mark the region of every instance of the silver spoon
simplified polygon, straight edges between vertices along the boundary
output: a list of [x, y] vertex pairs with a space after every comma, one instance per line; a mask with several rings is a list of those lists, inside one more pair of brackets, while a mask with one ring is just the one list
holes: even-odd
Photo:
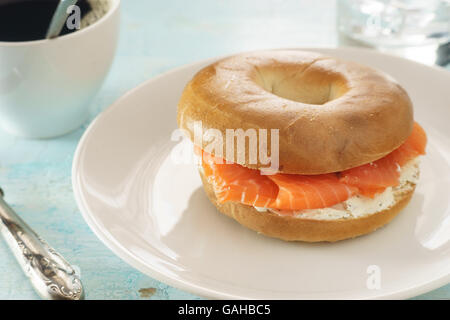
[[63, 28], [69, 14], [67, 13], [67, 9], [71, 6], [75, 4], [76, 4], [77, 0], [60, 0], [60, 1], [54, 13], [51, 21], [46, 35], [46, 39], [50, 39], [58, 37], [61, 32], [62, 28]]
[[77, 274], [70, 264], [33, 231], [13, 210], [3, 199], [3, 192], [0, 187], [0, 230], [22, 268], [31, 281], [32, 285], [40, 296], [45, 299], [56, 300], [79, 300], [84, 299], [84, 292], [82, 284]]

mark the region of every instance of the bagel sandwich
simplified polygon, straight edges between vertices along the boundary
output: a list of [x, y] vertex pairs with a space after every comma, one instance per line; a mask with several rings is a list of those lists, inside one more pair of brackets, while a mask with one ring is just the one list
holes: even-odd
[[[413, 194], [419, 178], [419, 156], [424, 155], [427, 140], [424, 130], [413, 118], [412, 102], [404, 89], [389, 75], [366, 66], [316, 53], [297, 50], [271, 50], [246, 53], [227, 57], [200, 70], [186, 86], [179, 101], [177, 117], [178, 124], [194, 143], [196, 152], [200, 159], [199, 171], [207, 196], [220, 212], [234, 219], [242, 225], [265, 235], [289, 241], [331, 242], [352, 238], [369, 233], [388, 223], [407, 205]], [[211, 139], [195, 139], [197, 123], [208, 130], [223, 136], [220, 147], [212, 146]], [[244, 140], [227, 136], [230, 131], [244, 133]]]

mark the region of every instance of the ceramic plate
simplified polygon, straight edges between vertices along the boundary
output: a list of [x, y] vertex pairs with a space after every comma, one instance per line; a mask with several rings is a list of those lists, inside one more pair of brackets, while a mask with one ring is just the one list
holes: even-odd
[[150, 276], [168, 284], [204, 297], [218, 298], [291, 299], [341, 299], [408, 298], [444, 285], [450, 281], [450, 144], [449, 72], [364, 49], [343, 48], [339, 49], [309, 49], [376, 67], [392, 75], [405, 87], [414, 102], [416, 119], [427, 130], [429, 140], [427, 157], [423, 157], [421, 178], [410, 204], [392, 223], [372, 234], [355, 239], [329, 244], [290, 243], [266, 237], [249, 230], [216, 211], [205, 195], [195, 165], [174, 161], [173, 153], [179, 147], [179, 141], [173, 141], [172, 133], [176, 127], [176, 106], [184, 85], [201, 68], [215, 59], [204, 61], [176, 69], [150, 80], [127, 94], [98, 116], [85, 133], [77, 149], [73, 165], [73, 186], [76, 199], [86, 221], [99, 238], [114, 252], [131, 265]]

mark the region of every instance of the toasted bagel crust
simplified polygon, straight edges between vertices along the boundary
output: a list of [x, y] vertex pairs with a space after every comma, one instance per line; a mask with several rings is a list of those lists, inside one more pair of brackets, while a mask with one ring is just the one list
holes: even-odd
[[409, 202], [415, 190], [415, 185], [398, 194], [395, 198], [396, 202], [393, 206], [383, 211], [356, 218], [328, 220], [307, 219], [289, 216], [283, 216], [269, 211], [265, 212], [259, 212], [253, 207], [234, 202], [218, 203], [212, 185], [207, 180], [201, 172], [200, 173], [204, 188], [208, 197], [220, 212], [234, 219], [242, 225], [250, 229], [270, 237], [277, 238], [287, 241], [322, 242], [332, 242], [352, 238], [370, 233], [390, 222]]
[[[389, 76], [381, 72], [356, 63], [344, 61], [316, 53], [296, 50], [274, 50], [241, 54], [223, 59], [199, 71], [184, 89], [178, 107], [178, 125], [188, 131], [192, 140], [194, 135], [194, 122], [201, 121], [204, 130], [211, 128], [218, 129], [225, 138], [227, 129], [279, 129], [279, 171], [284, 173], [303, 174], [320, 174], [340, 171], [368, 163], [383, 157], [401, 145], [411, 133], [413, 126], [412, 104], [405, 90]], [[252, 168], [260, 169], [268, 166], [260, 162], [252, 163], [247, 156], [242, 162], [236, 157], [226, 156], [226, 140], [222, 156], [228, 160]], [[209, 142], [203, 141], [201, 148], [205, 148]], [[249, 148], [246, 143], [246, 154]]]

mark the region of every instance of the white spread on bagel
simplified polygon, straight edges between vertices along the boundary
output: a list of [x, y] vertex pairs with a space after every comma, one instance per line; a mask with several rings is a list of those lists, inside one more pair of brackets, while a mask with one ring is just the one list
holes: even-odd
[[[408, 191], [412, 186], [418, 182], [419, 174], [419, 156], [400, 168], [399, 186], [387, 188], [384, 192], [377, 194], [374, 198], [358, 195], [352, 197], [343, 202], [327, 208], [315, 209], [307, 209], [294, 212], [293, 216], [299, 218], [305, 218], [321, 220], [327, 220], [344, 219], [357, 218], [386, 210], [395, 204], [395, 194]], [[287, 215], [276, 209], [255, 207], [256, 211], [263, 212], [269, 211], [281, 215]], [[290, 211], [289, 215], [293, 215]]]
[[267, 208], [261, 207], [254, 207], [256, 211], [257, 210], [259, 212], [266, 212], [269, 210]]

